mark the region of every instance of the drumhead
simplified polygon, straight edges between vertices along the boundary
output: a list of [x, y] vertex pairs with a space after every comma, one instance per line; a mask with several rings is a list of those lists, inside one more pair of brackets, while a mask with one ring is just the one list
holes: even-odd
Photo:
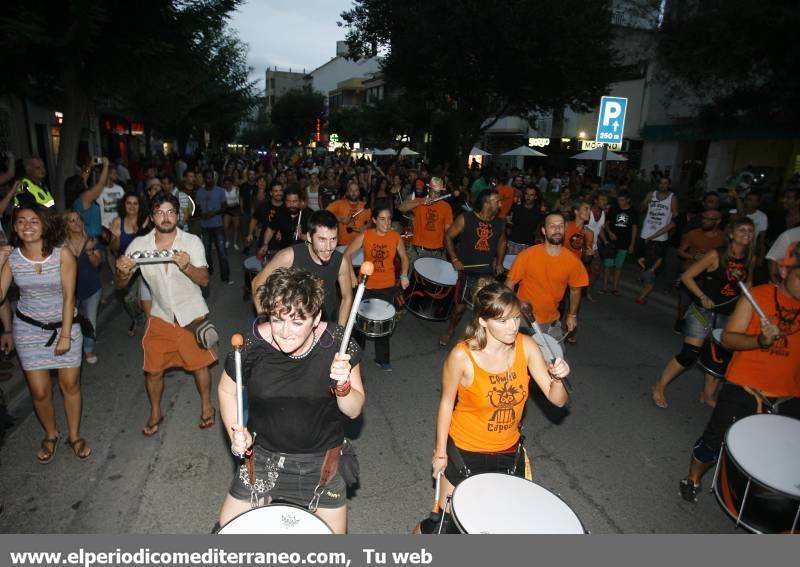
[[506, 270], [510, 270], [517, 256], [515, 255], [507, 255], [504, 257], [503, 264], [503, 268]]
[[[359, 249], [353, 254], [352, 261], [352, 265], [357, 267], [363, 263], [364, 256], [363, 255], [363, 249]], [[336, 250], [343, 254], [347, 248], [346, 244], [341, 246], [337, 246]]]
[[451, 263], [437, 258], [426, 257], [416, 259], [413, 266], [414, 271], [421, 275], [423, 278], [442, 285], [453, 286], [456, 284], [458, 277], [457, 271], [453, 268]]
[[246, 270], [254, 272], [258, 272], [262, 269], [263, 265], [261, 261], [255, 256], [251, 256], [244, 259], [243, 265]]
[[727, 450], [731, 457], [748, 475], [761, 484], [795, 498], [800, 498], [800, 420], [778, 415], [761, 414], [750, 416], [737, 421], [727, 431], [725, 441]]
[[243, 534], [333, 534], [333, 532], [323, 520], [306, 510], [297, 506], [285, 504], [273, 504], [251, 509], [237, 516], [220, 529], [218, 533], [224, 535]]
[[499, 473], [486, 473], [469, 477], [455, 488], [452, 499], [452, 515], [463, 532], [473, 534], [585, 534], [585, 529], [575, 513], [557, 496], [539, 485], [521, 478]]
[[358, 311], [358, 315], [366, 319], [373, 321], [384, 321], [392, 318], [396, 315], [396, 311], [393, 305], [381, 299], [375, 298], [371, 298], [362, 301], [359, 306]]
[[[538, 334], [534, 333], [532, 337], [539, 346], [547, 362], [551, 351], [555, 358], [564, 358], [562, 346], [555, 338], [548, 334], [544, 333]], [[549, 350], [546, 348], [544, 343], [546, 343]]]

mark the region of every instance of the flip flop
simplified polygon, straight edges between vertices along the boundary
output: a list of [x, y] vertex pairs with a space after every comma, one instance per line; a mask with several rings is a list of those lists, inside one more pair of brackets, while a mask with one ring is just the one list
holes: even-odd
[[142, 430], [142, 434], [145, 436], [150, 437], [158, 433], [160, 424], [164, 421], [164, 417], [163, 415], [154, 423], [148, 422]]
[[[88, 458], [92, 453], [92, 449], [86, 445], [85, 439], [81, 438], [71, 441], [67, 440], [67, 444], [71, 447], [75, 456], [80, 460], [84, 460]], [[88, 449], [88, 452], [85, 451]]]
[[41, 464], [49, 464], [55, 456], [60, 440], [60, 436], [58, 432], [54, 438], [46, 438], [42, 440], [40, 448], [45, 454], [44, 459], [37, 454], [37, 461]]
[[201, 416], [200, 422], [197, 426], [201, 429], [207, 429], [213, 427], [215, 423], [216, 409], [212, 407], [212, 412], [210, 416], [206, 417]]

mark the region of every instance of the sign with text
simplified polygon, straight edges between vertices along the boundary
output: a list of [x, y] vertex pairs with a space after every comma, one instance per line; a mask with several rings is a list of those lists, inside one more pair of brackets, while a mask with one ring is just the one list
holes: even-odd
[[602, 143], [621, 143], [623, 136], [625, 116], [628, 99], [621, 97], [611, 97], [605, 96], [601, 98], [596, 136], [595, 141]]
[[608, 149], [612, 151], [621, 151], [623, 147], [623, 143], [605, 143], [592, 140], [581, 140], [581, 150], [586, 151], [593, 150], [604, 145], [608, 146]]

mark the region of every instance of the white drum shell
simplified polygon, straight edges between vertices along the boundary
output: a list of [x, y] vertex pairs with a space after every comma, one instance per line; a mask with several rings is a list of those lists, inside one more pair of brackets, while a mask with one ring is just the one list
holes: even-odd
[[252, 509], [237, 516], [220, 529], [218, 533], [222, 535], [245, 534], [304, 534], [327, 535], [334, 534], [324, 521], [307, 510], [297, 506], [281, 504], [273, 504]]

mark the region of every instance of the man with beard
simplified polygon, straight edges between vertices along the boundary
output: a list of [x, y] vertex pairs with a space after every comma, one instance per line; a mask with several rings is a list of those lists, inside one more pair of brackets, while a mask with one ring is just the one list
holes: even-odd
[[361, 192], [358, 184], [354, 179], [348, 182], [344, 199], [339, 199], [330, 204], [327, 209], [337, 217], [339, 224], [338, 241], [339, 245], [348, 245], [361, 233], [366, 229], [370, 222], [371, 214], [370, 210], [366, 206], [365, 201], [361, 200]]
[[125, 288], [136, 270], [140, 269], [152, 295], [152, 305], [146, 331], [142, 341], [144, 356], [145, 385], [150, 404], [150, 414], [142, 433], [148, 437], [156, 434], [163, 420], [160, 403], [164, 387], [164, 373], [166, 369], [177, 367], [194, 374], [201, 401], [200, 429], [208, 429], [214, 425], [216, 412], [211, 403], [210, 390], [211, 378], [209, 367], [217, 358], [213, 350], [200, 348], [192, 330], [206, 319], [209, 310], [202, 296], [201, 287], [208, 285], [209, 279], [204, 246], [198, 237], [177, 228], [179, 202], [171, 193], [159, 192], [151, 202], [151, 219], [155, 228], [147, 234], [134, 239], [127, 249], [126, 253], [160, 250], [178, 250], [169, 262], [138, 265], [128, 254], [117, 258], [115, 281], [117, 289]]
[[277, 268], [293, 266], [301, 268], [319, 277], [323, 282], [325, 297], [322, 308], [324, 320], [330, 322], [338, 322], [342, 327], [346, 325], [353, 298], [353, 274], [351, 262], [336, 250], [338, 237], [338, 221], [331, 211], [315, 211], [309, 218], [307, 241], [295, 244], [278, 252], [266, 266], [252, 280], [252, 294], [254, 305], [258, 312], [261, 308], [257, 291]]
[[263, 244], [259, 254], [266, 255], [268, 245], [276, 236], [276, 243], [275, 248], [279, 250], [293, 245], [305, 239], [310, 211], [301, 207], [301, 196], [299, 191], [295, 186], [290, 186], [284, 192], [284, 206], [278, 209], [273, 219], [264, 231]]
[[565, 319], [567, 332], [573, 332], [577, 327], [577, 318], [581, 297], [581, 288], [588, 286], [589, 280], [587, 271], [580, 259], [573, 253], [563, 248], [566, 219], [561, 212], [552, 212], [545, 217], [542, 230], [544, 242], [526, 249], [517, 256], [506, 278], [506, 285], [513, 291], [519, 283], [517, 294], [521, 301], [530, 304], [533, 317], [545, 331], [559, 338], [560, 332], [560, 321], [559, 304], [569, 287], [569, 309]]
[[[248, 235], [246, 239], [246, 244], [249, 245], [255, 241], [260, 248], [262, 242], [256, 238], [263, 236], [268, 226], [274, 219], [279, 209], [284, 206], [284, 187], [281, 182], [275, 180], [270, 187], [270, 199], [266, 200], [257, 206], [251, 219], [248, 229]], [[271, 250], [277, 250], [277, 242], [273, 243], [264, 242]]]

